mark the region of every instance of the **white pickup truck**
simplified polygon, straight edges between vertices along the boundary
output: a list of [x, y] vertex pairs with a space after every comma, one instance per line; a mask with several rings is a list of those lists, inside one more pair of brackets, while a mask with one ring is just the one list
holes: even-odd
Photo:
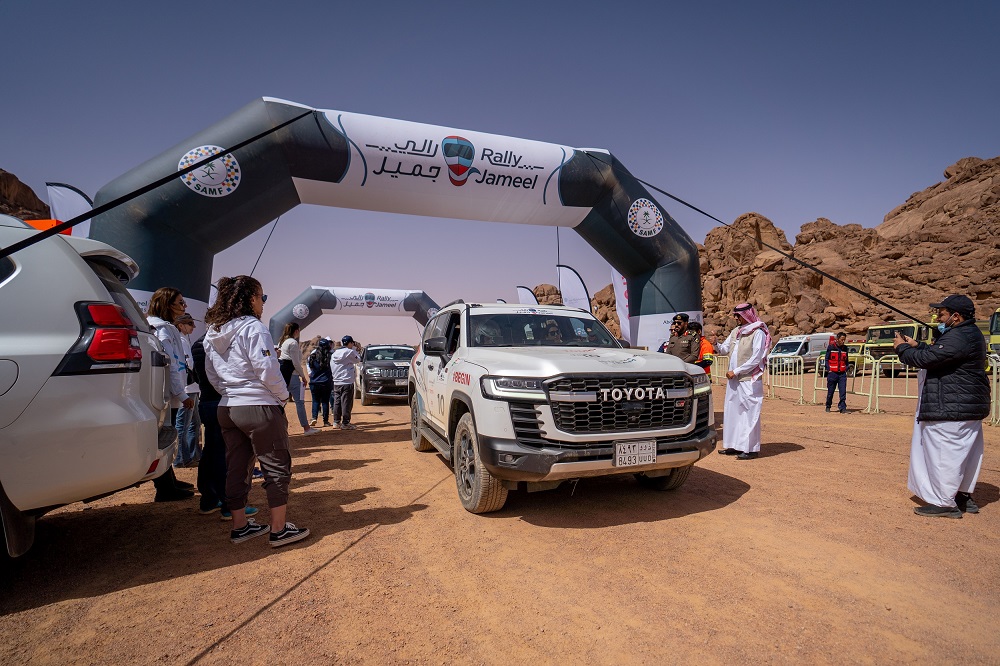
[[509, 489], [546, 490], [575, 478], [632, 473], [645, 485], [662, 490], [676, 489], [685, 481], [694, 463], [715, 449], [716, 436], [710, 382], [704, 370], [667, 354], [626, 349], [587, 311], [567, 307], [458, 303], [446, 305], [428, 323], [408, 377], [412, 443], [417, 451], [437, 450], [453, 464], [460, 501], [473, 514], [502, 509]]

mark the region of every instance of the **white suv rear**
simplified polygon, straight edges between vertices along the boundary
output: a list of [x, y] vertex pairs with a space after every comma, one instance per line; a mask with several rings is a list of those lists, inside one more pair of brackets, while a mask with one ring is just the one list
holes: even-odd
[[[126, 255], [103, 242], [55, 235], [0, 260], [0, 507], [8, 554], [16, 557], [27, 551], [34, 538], [34, 519], [59, 506], [107, 495], [165, 473], [174, 455], [172, 442], [158, 443], [158, 429], [166, 413], [165, 384], [165, 355], [125, 284], [139, 272], [135, 263]], [[0, 247], [7, 247], [39, 232], [17, 219], [0, 214]]]

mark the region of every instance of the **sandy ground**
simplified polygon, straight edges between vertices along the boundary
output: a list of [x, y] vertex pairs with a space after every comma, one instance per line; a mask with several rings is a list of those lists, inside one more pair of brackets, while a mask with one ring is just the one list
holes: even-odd
[[[666, 493], [643, 489], [630, 476], [589, 480], [544, 493], [513, 493], [503, 511], [485, 516], [469, 515], [458, 503], [452, 474], [439, 455], [412, 451], [405, 405], [356, 406], [357, 432], [329, 431], [312, 438], [293, 437], [295, 464], [289, 518], [314, 532], [307, 541], [274, 551], [264, 538], [233, 546], [220, 516], [200, 516], [195, 501], [154, 505], [151, 485], [53, 512], [40, 521], [36, 548], [22, 560], [3, 563], [0, 583], [0, 664], [66, 664], [587, 663], [731, 663], [736, 660], [787, 663], [999, 663], [1000, 645], [1000, 428], [987, 428], [986, 460], [975, 495], [983, 511], [957, 520], [918, 518], [905, 484], [914, 402], [888, 403], [890, 414], [825, 414], [821, 408], [768, 399], [765, 404], [762, 458], [748, 463], [713, 454], [698, 464], [681, 490]], [[256, 484], [251, 499], [266, 520], [264, 493]], [[178, 476], [193, 482], [195, 469], [182, 469]], [[722, 388], [715, 388], [716, 410], [721, 411]]]

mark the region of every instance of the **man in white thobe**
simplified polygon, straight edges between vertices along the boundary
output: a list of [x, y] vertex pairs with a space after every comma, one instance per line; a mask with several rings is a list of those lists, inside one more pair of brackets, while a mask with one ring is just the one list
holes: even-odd
[[724, 341], [716, 345], [717, 353], [730, 356], [727, 390], [724, 405], [723, 428], [723, 447], [718, 452], [724, 455], [736, 455], [738, 460], [750, 460], [758, 457], [761, 443], [760, 428], [760, 417], [764, 394], [762, 380], [771, 338], [769, 331], [749, 302], [734, 307], [733, 315], [739, 324]]
[[927, 517], [961, 518], [964, 513], [978, 513], [979, 508], [972, 496], [983, 460], [984, 446], [982, 419], [988, 415], [990, 406], [990, 384], [985, 372], [986, 343], [974, 320], [974, 304], [967, 296], [949, 295], [939, 303], [930, 304], [938, 310], [940, 337], [930, 345], [896, 333], [896, 351], [902, 363], [919, 368], [919, 399], [911, 446], [908, 488], [928, 505], [913, 508], [916, 514]]

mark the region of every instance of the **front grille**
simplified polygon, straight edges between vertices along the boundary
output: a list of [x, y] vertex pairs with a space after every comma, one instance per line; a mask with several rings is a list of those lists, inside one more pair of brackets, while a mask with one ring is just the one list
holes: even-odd
[[872, 348], [868, 348], [867, 353], [873, 358], [877, 360], [887, 355], [891, 354], [895, 354], [895, 350], [890, 347], [876, 347]]
[[[681, 398], [649, 398], [651, 392], [655, 396], [657, 391], [691, 390], [692, 384], [688, 374], [678, 373], [658, 375], [593, 376], [571, 376], [559, 377], [545, 382], [549, 392], [596, 393], [597, 401], [569, 402], [550, 401], [556, 427], [561, 431], [580, 434], [630, 432], [678, 427], [688, 424], [691, 419], [692, 395]], [[615, 390], [634, 395], [638, 388], [645, 393], [643, 399], [623, 398], [617, 401], [603, 399]]]
[[[576, 451], [575, 460], [602, 459], [610, 458], [614, 452], [614, 440], [605, 440], [589, 442], [570, 442], [553, 440], [543, 437], [540, 429], [538, 404], [511, 402], [509, 405], [515, 437], [519, 444], [529, 448], [540, 449], [544, 448]], [[707, 427], [708, 413], [708, 399], [701, 399], [698, 411], [698, 422], [694, 432], [681, 435], [656, 437], [658, 455], [694, 450], [694, 447], [678, 447], [677, 443], [702, 435]]]
[[408, 368], [382, 368], [379, 375], [383, 378], [407, 378], [408, 374]]

